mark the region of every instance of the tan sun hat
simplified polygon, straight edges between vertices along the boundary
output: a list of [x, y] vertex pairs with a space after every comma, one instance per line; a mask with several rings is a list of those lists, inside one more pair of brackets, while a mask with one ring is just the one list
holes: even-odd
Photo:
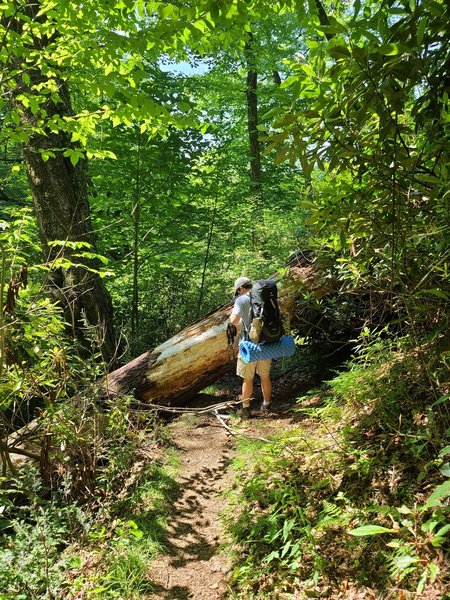
[[241, 287], [248, 287], [248, 288], [252, 287], [252, 282], [248, 277], [242, 276], [236, 280], [234, 284], [234, 288], [235, 292]]

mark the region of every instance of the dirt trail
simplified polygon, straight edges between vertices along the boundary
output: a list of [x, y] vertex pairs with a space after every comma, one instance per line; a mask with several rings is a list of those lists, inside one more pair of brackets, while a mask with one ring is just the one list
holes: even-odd
[[[226, 491], [230, 488], [232, 475], [226, 472], [235, 454], [235, 437], [229, 434], [212, 413], [192, 419], [192, 415], [186, 415], [169, 424], [174, 444], [179, 448], [181, 463], [178, 479], [180, 492], [174, 503], [167, 533], [165, 554], [158, 557], [151, 565], [148, 575], [155, 587], [155, 592], [145, 597], [149, 600], [161, 599], [170, 600], [223, 600], [228, 597], [226, 583], [231, 566], [229, 560], [221, 551], [221, 538], [220, 515], [227, 505]], [[290, 373], [286, 372], [276, 383], [273, 405], [276, 413], [266, 417], [258, 417], [237, 425], [250, 437], [269, 437], [294, 425], [292, 407], [296, 397], [311, 387], [311, 379], [298, 377], [293, 380]], [[238, 378], [222, 379], [223, 386], [221, 398], [200, 394], [190, 406], [203, 407], [238, 396], [240, 390]], [[259, 386], [255, 386], [252, 410], [261, 404], [262, 398]]]
[[230, 566], [220, 551], [220, 525], [218, 517], [226, 504], [226, 498], [221, 493], [228, 487], [226, 470], [233, 456], [233, 441], [215, 417], [207, 415], [195, 418], [194, 423], [189, 423], [189, 419], [181, 418], [170, 425], [174, 442], [180, 451], [181, 465], [179, 478], [180, 494], [174, 503], [167, 534], [166, 554], [158, 558], [151, 566], [149, 577], [155, 585], [155, 592], [147, 598], [174, 599], [217, 600], [223, 598], [226, 588], [226, 574]]

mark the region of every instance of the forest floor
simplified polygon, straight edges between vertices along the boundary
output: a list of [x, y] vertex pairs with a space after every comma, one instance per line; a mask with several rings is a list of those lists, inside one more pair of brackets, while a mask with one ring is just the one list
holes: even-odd
[[[219, 600], [227, 597], [227, 581], [231, 568], [230, 560], [223, 552], [223, 534], [221, 524], [221, 514], [227, 506], [227, 492], [233, 484], [233, 474], [229, 468], [234, 458], [236, 437], [221, 424], [213, 413], [196, 416], [186, 414], [169, 424], [172, 442], [179, 451], [181, 462], [178, 475], [179, 493], [172, 506], [164, 552], [152, 564], [148, 576], [155, 588], [155, 592], [145, 597], [152, 600], [157, 598], [170, 599]], [[292, 409], [298, 396], [312, 385], [300, 382], [294, 386], [288, 372], [274, 382], [273, 412], [267, 416], [258, 415], [257, 410], [261, 403], [261, 392], [255, 384], [255, 398], [252, 403], [253, 418], [245, 421], [236, 421], [231, 425], [239, 434], [252, 438], [265, 438], [294, 426]], [[220, 401], [239, 397], [239, 378], [230, 375], [220, 382], [222, 386]], [[196, 401], [188, 406], [204, 407], [218, 401], [218, 397], [201, 394]]]

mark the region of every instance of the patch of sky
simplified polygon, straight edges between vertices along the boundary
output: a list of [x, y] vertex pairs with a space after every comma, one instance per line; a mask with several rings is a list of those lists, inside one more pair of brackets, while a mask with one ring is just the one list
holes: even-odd
[[197, 61], [193, 62], [189, 61], [183, 61], [167, 60], [168, 59], [160, 61], [159, 66], [160, 70], [165, 72], [169, 72], [175, 75], [184, 75], [188, 76], [193, 75], [201, 75], [205, 73], [210, 69], [210, 65], [205, 62], [201, 61]]

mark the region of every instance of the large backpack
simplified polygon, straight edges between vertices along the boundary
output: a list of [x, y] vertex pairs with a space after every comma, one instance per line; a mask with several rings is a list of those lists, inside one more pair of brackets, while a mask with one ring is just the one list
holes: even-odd
[[278, 303], [278, 290], [275, 282], [271, 280], [259, 280], [254, 282], [253, 286], [250, 293], [251, 311], [253, 320], [260, 320], [261, 328], [259, 338], [259, 342], [275, 343], [279, 341], [284, 332]]

